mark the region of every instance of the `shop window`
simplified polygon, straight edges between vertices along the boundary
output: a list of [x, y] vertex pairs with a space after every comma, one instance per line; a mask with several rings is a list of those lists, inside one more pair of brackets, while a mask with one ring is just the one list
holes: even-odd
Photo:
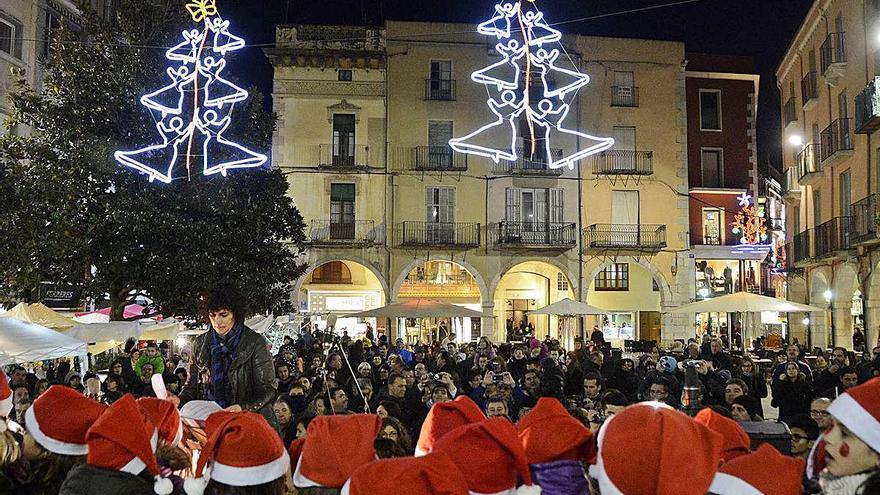
[[563, 273], [559, 272], [557, 276], [557, 291], [565, 291], [569, 290], [569, 284], [567, 279]]
[[704, 208], [702, 212], [703, 218], [703, 236], [704, 234], [703, 244], [708, 245], [721, 245], [721, 213], [720, 209], [714, 208]]
[[629, 275], [627, 263], [616, 263], [607, 267], [598, 273], [595, 279], [595, 290], [600, 291], [628, 291], [629, 287]]
[[332, 261], [324, 264], [315, 269], [312, 274], [312, 283], [335, 284], [346, 284], [351, 283], [351, 273], [345, 263], [338, 261]]

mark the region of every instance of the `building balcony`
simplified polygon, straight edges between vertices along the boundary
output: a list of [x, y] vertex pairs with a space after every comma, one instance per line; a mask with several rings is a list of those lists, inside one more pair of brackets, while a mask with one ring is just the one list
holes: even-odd
[[596, 175], [642, 175], [644, 176], [653, 174], [653, 151], [615, 150], [608, 150], [593, 156], [593, 173]]
[[425, 100], [446, 101], [452, 101], [456, 100], [456, 80], [452, 79], [442, 79], [430, 78], [425, 80]]
[[855, 133], [870, 134], [880, 128], [880, 90], [880, 77], [874, 77], [870, 83], [855, 97]]
[[535, 155], [531, 155], [531, 149], [517, 148], [517, 159], [514, 161], [501, 160], [497, 163], [493, 163], [493, 172], [504, 174], [534, 176], [561, 176], [565, 170], [562, 168], [553, 169], [548, 166], [549, 161], [557, 160], [561, 158], [563, 153], [563, 149], [550, 149], [553, 160], [548, 160], [546, 155], [542, 147], [537, 147]]
[[783, 107], [783, 118], [784, 128], [787, 129], [791, 125], [797, 123], [798, 119], [798, 110], [796, 106], [796, 98], [792, 95], [785, 103]]
[[878, 239], [877, 233], [878, 219], [878, 202], [880, 199], [876, 193], [868, 196], [850, 205], [851, 225], [850, 240], [852, 245], [876, 242]]
[[853, 154], [853, 137], [851, 129], [851, 118], [840, 118], [835, 120], [820, 133], [821, 150], [822, 167], [835, 166]]
[[840, 79], [845, 73], [847, 65], [847, 61], [845, 41], [846, 37], [844, 32], [829, 33], [822, 45], [820, 51], [821, 70], [827, 83], [832, 86], [837, 86]]
[[818, 100], [819, 93], [818, 92], [817, 73], [814, 71], [810, 71], [805, 75], [801, 81], [801, 85], [802, 105], [804, 110], [810, 110]]
[[632, 86], [612, 86], [611, 105], [613, 107], [639, 107], [639, 88]]
[[323, 168], [344, 169], [352, 169], [367, 168], [373, 166], [380, 166], [377, 160], [371, 160], [370, 150], [368, 146], [352, 144], [345, 146], [326, 144], [322, 144], [318, 146], [319, 152], [319, 166]]
[[363, 220], [344, 222], [338, 222], [331, 220], [320, 220], [316, 219], [311, 221], [309, 236], [309, 242], [313, 245], [362, 245], [381, 244], [382, 240], [375, 227], [375, 222], [371, 220]]
[[461, 172], [467, 170], [467, 154], [457, 153], [448, 146], [417, 146], [394, 149], [391, 159], [392, 169], [408, 171]]
[[809, 143], [802, 149], [797, 158], [798, 174], [798, 182], [800, 186], [810, 185], [814, 185], [821, 181], [823, 174], [822, 160], [820, 160], [821, 150], [821, 145], [814, 143]]
[[540, 222], [513, 222], [505, 221], [497, 223], [496, 230], [496, 244], [505, 247], [518, 247], [544, 249], [568, 249], [575, 246], [577, 242], [577, 227], [575, 223]]
[[480, 246], [481, 230], [479, 223], [444, 223], [407, 221], [399, 224], [396, 232], [398, 245], [404, 247], [437, 247], [460, 248], [471, 248]]
[[629, 249], [641, 251], [658, 251], [667, 246], [666, 233], [666, 225], [626, 224], [593, 224], [586, 228], [584, 234], [584, 247], [590, 249]]
[[834, 255], [840, 251], [844, 251], [850, 249], [851, 245], [850, 232], [850, 217], [837, 217], [818, 225], [815, 229], [815, 257], [820, 258]]
[[792, 265], [806, 261], [813, 257], [812, 232], [812, 228], [794, 235], [792, 244], [793, 246], [790, 262]]
[[789, 167], [785, 172], [784, 197], [785, 200], [790, 200], [795, 201], [799, 199], [802, 192], [798, 176], [798, 167]]

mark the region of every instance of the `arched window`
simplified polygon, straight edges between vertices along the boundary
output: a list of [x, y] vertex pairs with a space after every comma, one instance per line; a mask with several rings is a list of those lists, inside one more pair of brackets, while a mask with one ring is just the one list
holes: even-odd
[[324, 264], [315, 269], [312, 274], [312, 283], [335, 284], [346, 284], [351, 283], [351, 272], [344, 262], [338, 261], [333, 261]]

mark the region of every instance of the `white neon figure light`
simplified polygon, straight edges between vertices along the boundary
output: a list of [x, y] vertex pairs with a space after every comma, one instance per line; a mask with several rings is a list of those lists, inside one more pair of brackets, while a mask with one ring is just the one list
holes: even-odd
[[227, 139], [223, 135], [231, 123], [231, 114], [235, 103], [248, 99], [249, 93], [221, 76], [226, 65], [225, 54], [245, 46], [244, 40], [229, 33], [229, 22], [220, 18], [211, 0], [198, 0], [187, 6], [196, 21], [204, 21], [203, 30], [193, 29], [182, 32], [182, 42], [166, 51], [165, 58], [180, 65], [166, 69], [170, 84], [140, 97], [140, 102], [153, 113], [162, 142], [132, 151], [117, 151], [114, 156], [119, 163], [147, 175], [149, 180], [170, 183], [180, 165], [185, 165], [188, 176], [193, 166], [199, 166], [204, 175], [220, 174], [225, 176], [230, 169], [260, 167], [268, 161], [266, 156]]
[[742, 193], [742, 194], [737, 197], [738, 202], [740, 207], [745, 207], [750, 205], [751, 203], [751, 196], [745, 192]]
[[[546, 157], [548, 168], [555, 169], [566, 167], [573, 169], [577, 161], [610, 148], [614, 143], [614, 139], [594, 136], [563, 127], [571, 105], [563, 100], [591, 81], [588, 76], [577, 71], [558, 67], [555, 63], [560, 55], [559, 50], [545, 48], [544, 44], [560, 42], [561, 32], [549, 26], [544, 19], [543, 13], [534, 9], [527, 9], [518, 1], [496, 4], [493, 17], [477, 26], [478, 33], [496, 37], [500, 41], [494, 46], [503, 59], [471, 74], [471, 78], [475, 83], [485, 85], [490, 95], [486, 104], [497, 119], [467, 135], [449, 140], [449, 146], [458, 152], [487, 157], [497, 163], [501, 160], [514, 161], [518, 159], [517, 143], [520, 138], [528, 139], [533, 149], [525, 149], [524, 154], [531, 156], [534, 152]], [[551, 145], [562, 137], [581, 140], [587, 147], [565, 156], [551, 153]], [[529, 83], [539, 75], [541, 79], [543, 91], [539, 96], [530, 93]], [[499, 133], [509, 128], [511, 140], [498, 138]], [[498, 148], [486, 143], [498, 143]]]

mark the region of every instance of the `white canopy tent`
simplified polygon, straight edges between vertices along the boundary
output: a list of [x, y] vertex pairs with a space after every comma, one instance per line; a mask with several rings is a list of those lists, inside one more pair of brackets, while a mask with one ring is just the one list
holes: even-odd
[[[480, 318], [484, 316], [481, 312], [453, 304], [449, 304], [427, 299], [415, 299], [407, 301], [389, 304], [381, 307], [352, 314], [344, 315], [348, 318], [408, 318], [417, 319], [419, 323], [419, 334], [421, 339], [423, 319], [438, 318], [450, 318], [450, 326], [454, 331], [455, 325], [451, 320], [453, 318]], [[464, 324], [460, 322], [459, 327], [464, 328]]]
[[180, 323], [174, 319], [165, 319], [158, 322], [148, 319], [131, 321], [115, 321], [104, 323], [98, 323], [80, 324], [69, 330], [63, 332], [64, 334], [85, 342], [89, 343], [89, 351], [93, 354], [99, 354], [125, 342], [128, 338], [134, 338], [140, 340], [175, 340], [180, 328]]
[[82, 341], [37, 324], [27, 322], [14, 318], [0, 317], [0, 365], [30, 362], [74, 356], [79, 357], [84, 367], [88, 368], [87, 351], [87, 344]]
[[[783, 312], [787, 313], [798, 312], [820, 312], [825, 310], [819, 307], [797, 303], [785, 300], [747, 292], [738, 292], [736, 293], [687, 304], [668, 311], [670, 313], [683, 313], [692, 314], [721, 312], [750, 314], [751, 326], [755, 325], [754, 314], [764, 312]], [[743, 346], [748, 347], [748, 339], [750, 332], [744, 327]]]

